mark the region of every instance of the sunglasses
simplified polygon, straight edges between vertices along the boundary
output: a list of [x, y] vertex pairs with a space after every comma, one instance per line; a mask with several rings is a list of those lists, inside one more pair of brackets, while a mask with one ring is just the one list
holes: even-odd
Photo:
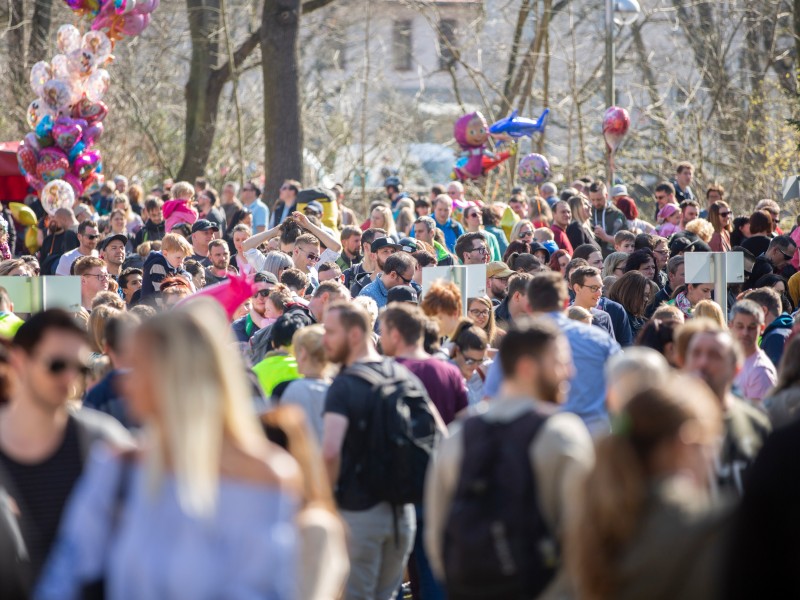
[[408, 279], [402, 276], [400, 273], [396, 272], [394, 273], [403, 281], [405, 285], [410, 285], [412, 279]]
[[484, 359], [479, 359], [471, 358], [464, 356], [463, 360], [465, 364], [466, 365], [470, 366], [482, 363]]
[[66, 358], [56, 357], [45, 362], [46, 368], [51, 375], [56, 376], [63, 374], [65, 371], [70, 370], [74, 371], [81, 375], [85, 375], [88, 374], [89, 370], [88, 366], [77, 360]]
[[725, 212], [719, 212], [719, 216], [722, 217], [726, 217], [731, 215], [731, 211], [727, 211]]
[[318, 262], [321, 256], [314, 253], [310, 253], [306, 255], [307, 259], [312, 262]]
[[519, 232], [519, 237], [521, 238], [528, 237], [532, 237], [534, 232], [532, 230], [528, 230], [530, 231]]
[[778, 249], [778, 250], [786, 260], [789, 260], [793, 259], [794, 254], [788, 254], [779, 248]]
[[96, 234], [92, 235], [88, 235], [84, 236], [86, 237], [90, 240], [96, 240], [100, 238], [100, 235]]
[[266, 298], [270, 295], [270, 290], [266, 289], [261, 289], [263, 290], [258, 290], [253, 296], [253, 298], [259, 297]]

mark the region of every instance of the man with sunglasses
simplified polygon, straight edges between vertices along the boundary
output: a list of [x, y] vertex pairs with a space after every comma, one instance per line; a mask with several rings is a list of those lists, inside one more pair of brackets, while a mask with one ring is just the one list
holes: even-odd
[[272, 272], [257, 272], [254, 279], [257, 290], [251, 300], [251, 308], [247, 315], [233, 322], [232, 327], [233, 332], [238, 342], [244, 343], [248, 343], [255, 333], [257, 333], [263, 326], [266, 318], [265, 314], [266, 310], [266, 300], [271, 290], [278, 285], [278, 279]]
[[14, 373], [15, 384], [9, 402], [0, 408], [0, 489], [12, 498], [16, 509], [18, 525], [30, 560], [19, 564], [19, 574], [23, 585], [30, 591], [54, 542], [64, 505], [81, 473], [92, 443], [101, 439], [120, 449], [132, 448], [131, 436], [115, 419], [87, 408], [70, 410], [67, 403], [87, 370], [86, 364], [89, 354], [84, 331], [79, 328], [70, 314], [61, 310], [54, 309], [33, 315], [16, 333], [9, 357], [10, 368]]
[[394, 287], [402, 285], [410, 285], [416, 268], [416, 261], [408, 252], [398, 252], [388, 257], [383, 266], [383, 272], [373, 281], [362, 289], [359, 295], [372, 298], [380, 309], [386, 306], [388, 302], [388, 290]]
[[70, 276], [71, 272], [71, 268], [77, 259], [87, 256], [98, 257], [97, 247], [100, 236], [98, 230], [97, 223], [91, 220], [87, 220], [80, 224], [78, 228], [78, 236], [79, 246], [72, 250], [63, 254], [60, 259], [56, 271], [56, 275]]
[[750, 276], [744, 285], [744, 289], [749, 289], [753, 288], [758, 280], [765, 275], [773, 273], [784, 277], [788, 280], [796, 271], [790, 262], [797, 250], [797, 246], [792, 238], [787, 235], [780, 235], [771, 240], [765, 253], [757, 257], [752, 268]]

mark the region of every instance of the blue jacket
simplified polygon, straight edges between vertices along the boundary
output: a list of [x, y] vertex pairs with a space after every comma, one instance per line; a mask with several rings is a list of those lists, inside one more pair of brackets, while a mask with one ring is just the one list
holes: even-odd
[[790, 335], [793, 324], [793, 319], [789, 314], [785, 313], [777, 318], [768, 326], [763, 334], [760, 347], [769, 357], [777, 368], [782, 357], [785, 345]]
[[112, 370], [101, 379], [87, 394], [83, 404], [85, 406], [105, 413], [117, 419], [122, 425], [129, 429], [136, 426], [127, 414], [125, 401], [121, 398], [117, 388], [120, 372], [117, 370]]
[[444, 225], [440, 225], [436, 220], [436, 226], [444, 232], [445, 245], [450, 252], [454, 252], [457, 239], [464, 234], [464, 230], [461, 224], [451, 218]]
[[609, 314], [613, 326], [615, 339], [623, 348], [632, 345], [634, 341], [632, 329], [627, 313], [622, 305], [607, 298], [603, 297], [598, 303], [597, 308]]

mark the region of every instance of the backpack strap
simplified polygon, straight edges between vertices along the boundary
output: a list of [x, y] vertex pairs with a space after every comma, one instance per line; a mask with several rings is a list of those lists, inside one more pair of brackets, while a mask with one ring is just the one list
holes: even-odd
[[379, 373], [368, 365], [368, 363], [363, 363], [356, 362], [345, 369], [344, 374], [350, 375], [364, 380], [373, 387], [379, 387], [388, 381], [385, 376]]

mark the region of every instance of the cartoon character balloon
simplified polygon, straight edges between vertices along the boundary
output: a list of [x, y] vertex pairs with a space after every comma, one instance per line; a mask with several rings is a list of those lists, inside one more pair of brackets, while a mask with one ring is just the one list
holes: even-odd
[[518, 174], [521, 181], [530, 185], [538, 185], [544, 182], [550, 177], [551, 171], [548, 160], [540, 154], [533, 153], [527, 155], [520, 160], [518, 167]]
[[606, 142], [611, 151], [615, 152], [622, 140], [628, 132], [630, 124], [630, 118], [628, 112], [623, 108], [612, 106], [605, 113], [603, 121], [603, 134]]
[[[478, 111], [459, 117], [454, 126], [454, 136], [463, 151], [457, 161], [454, 170], [454, 177], [460, 180], [477, 179], [486, 174], [488, 170], [495, 167], [501, 162], [509, 157], [512, 153], [506, 152], [498, 157], [485, 148], [490, 135], [488, 126], [485, 117]], [[488, 158], [490, 165], [485, 164]]]
[[53, 215], [60, 208], [70, 208], [74, 205], [75, 195], [74, 190], [66, 181], [60, 180], [54, 180], [45, 185], [41, 192], [41, 204], [48, 214]]

